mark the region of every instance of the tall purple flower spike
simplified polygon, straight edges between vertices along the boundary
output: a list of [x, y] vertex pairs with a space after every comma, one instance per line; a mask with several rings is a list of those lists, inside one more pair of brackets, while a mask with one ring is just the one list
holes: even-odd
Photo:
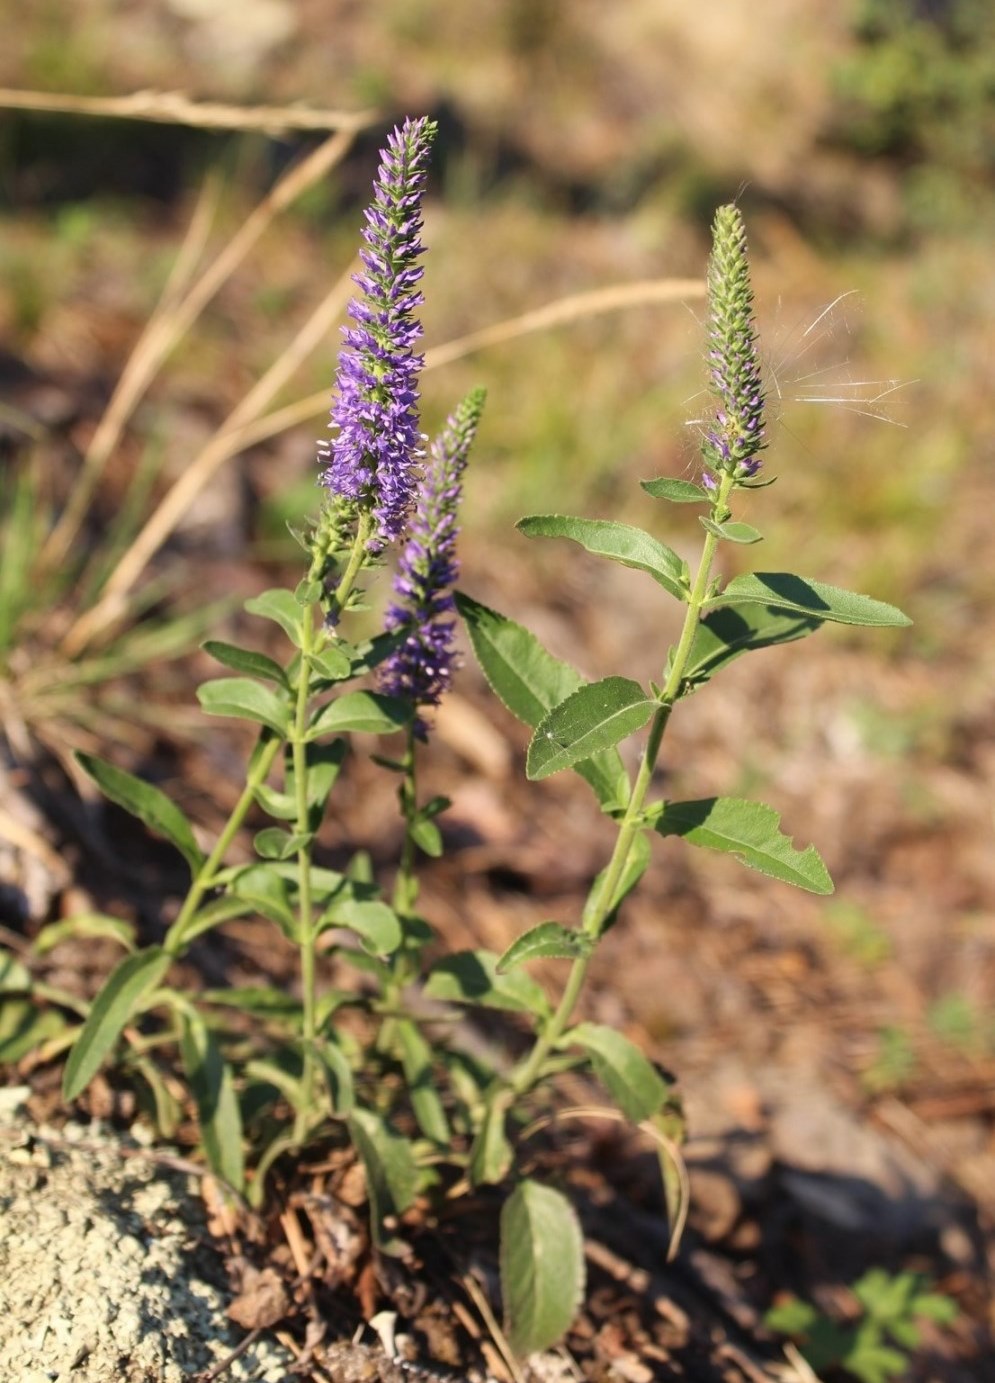
[[437, 126], [425, 117], [406, 121], [392, 132], [382, 153], [371, 206], [366, 210], [361, 257], [365, 271], [353, 276], [363, 295], [352, 300], [349, 311], [353, 324], [343, 329], [346, 347], [340, 354], [329, 425], [332, 437], [318, 443], [319, 462], [324, 466], [322, 482], [336, 494], [372, 512], [375, 528], [371, 546], [378, 548], [402, 536], [413, 499], [422, 455], [419, 431], [417, 377], [424, 358], [412, 350], [424, 330], [413, 314], [424, 298], [415, 287], [425, 271], [416, 262], [423, 251], [420, 203], [425, 184], [427, 160]]
[[[456, 544], [458, 533], [457, 512], [462, 490], [462, 476], [483, 408], [484, 390], [473, 390], [456, 409], [431, 447], [429, 461], [421, 487], [408, 541], [400, 558], [394, 581], [396, 600], [388, 606], [384, 622], [388, 631], [406, 631], [403, 642], [380, 667], [379, 684], [381, 691], [410, 700], [418, 707], [437, 705], [451, 683], [456, 658], [452, 646], [455, 621], [448, 617], [455, 608], [452, 590], [459, 572]], [[420, 716], [413, 723], [416, 736], [425, 741], [428, 727]]]

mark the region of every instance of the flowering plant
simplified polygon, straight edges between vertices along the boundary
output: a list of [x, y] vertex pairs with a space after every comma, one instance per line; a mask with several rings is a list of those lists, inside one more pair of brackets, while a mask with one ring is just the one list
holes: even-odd
[[[576, 1216], [563, 1192], [515, 1170], [537, 1093], [566, 1068], [589, 1067], [623, 1117], [640, 1125], [659, 1146], [668, 1204], [677, 1228], [683, 1212], [678, 1110], [671, 1085], [640, 1050], [613, 1028], [574, 1017], [592, 957], [646, 868], [653, 836], [677, 836], [797, 887], [828, 894], [832, 882], [815, 848], [796, 849], [771, 807], [726, 796], [674, 802], [661, 795], [655, 771], [675, 707], [743, 653], [807, 637], [828, 622], [881, 627], [909, 622], [892, 606], [788, 573], [756, 572], [723, 583], [713, 572], [720, 544], [755, 545], [762, 534], [732, 516], [737, 491], [771, 484], [760, 475], [765, 420], [744, 231], [737, 207], [718, 209], [709, 268], [708, 366], [716, 410], [702, 437], [703, 478], [643, 481], [648, 497], [701, 507], [702, 549], [695, 570], [654, 534], [615, 521], [543, 513], [518, 524], [525, 537], [568, 538], [589, 553], [641, 571], [685, 610], [680, 636], [648, 688], [622, 674], [587, 683], [520, 625], [454, 589], [461, 479], [484, 406], [479, 390], [459, 404], [425, 455], [418, 423], [420, 205], [434, 126], [410, 119], [392, 134], [382, 155], [332, 407], [331, 437], [319, 449], [327, 496], [318, 518], [302, 538], [308, 570], [294, 591], [273, 589], [246, 603], [249, 612], [280, 625], [290, 644], [285, 662], [218, 640], [204, 647], [235, 675], [208, 681], [198, 692], [206, 713], [247, 719], [260, 727], [241, 795], [211, 851], [203, 851], [187, 818], [161, 792], [92, 755], [80, 755], [82, 767], [105, 793], [175, 845], [190, 866], [190, 890], [160, 944], [129, 950], [91, 1005], [66, 1062], [64, 1094], [74, 1099], [123, 1043], [136, 1072], [150, 1082], [167, 1125], [174, 1097], [157, 1067], [163, 1051], [177, 1050], [197, 1110], [204, 1157], [222, 1181], [261, 1205], [274, 1161], [325, 1138], [350, 1141], [366, 1173], [373, 1252], [390, 1255], [403, 1246], [403, 1217], [419, 1193], [462, 1185], [508, 1185], [501, 1225], [502, 1291], [509, 1344], [519, 1354], [545, 1346], [567, 1330], [583, 1289], [582, 1239]], [[430, 736], [431, 714], [452, 678], [456, 610], [488, 681], [508, 709], [532, 730], [526, 773], [535, 780], [572, 768], [616, 825], [615, 844], [575, 924], [544, 920], [499, 955], [481, 949], [426, 960], [434, 933], [417, 909], [419, 853], [440, 854], [443, 799], [419, 800], [417, 764]], [[391, 893], [381, 888], [361, 855], [342, 873], [315, 863], [315, 848], [352, 732], [403, 738], [402, 752], [376, 761], [398, 777], [405, 843]], [[234, 918], [252, 914], [269, 920], [299, 951], [299, 995], [261, 988], [189, 994], [169, 984], [169, 971], [199, 937]], [[493, 1068], [439, 1036], [439, 1003], [451, 1012], [480, 1007], [517, 1012], [529, 1026], [526, 1050], [509, 1068]], [[353, 642], [346, 630], [364, 580], [402, 543], [383, 633]], [[318, 952], [335, 954], [366, 978], [349, 988], [323, 988], [316, 977]], [[524, 968], [537, 957], [562, 960], [569, 968], [555, 1003]], [[229, 850], [252, 809], [273, 823], [256, 833], [251, 863], [227, 863]], [[635, 777], [627, 771], [618, 746], [645, 731]], [[227, 1010], [256, 1020], [230, 1027], [218, 1016]], [[559, 1247], [555, 1262], [541, 1250], [553, 1238]]]

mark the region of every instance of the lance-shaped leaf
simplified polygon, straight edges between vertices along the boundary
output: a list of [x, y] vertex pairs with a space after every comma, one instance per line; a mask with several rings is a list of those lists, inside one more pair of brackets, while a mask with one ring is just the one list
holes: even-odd
[[69, 1055], [63, 1079], [63, 1097], [71, 1101], [88, 1085], [141, 1001], [161, 980], [172, 961], [172, 956], [160, 947], [153, 947], [127, 956], [113, 971], [95, 999], [85, 1023]]
[[527, 775], [530, 779], [539, 780], [619, 743], [647, 723], [658, 705], [634, 680], [618, 677], [610, 677], [597, 682], [583, 686], [550, 712], [537, 726], [528, 750]]
[[699, 521], [705, 530], [721, 540], [743, 545], [750, 545], [763, 540], [763, 535], [755, 528], [743, 522], [729, 521], [720, 524], [705, 516], [699, 516]]
[[332, 644], [319, 653], [309, 655], [310, 662], [322, 681], [332, 683], [347, 679], [352, 675], [352, 660], [344, 648]]
[[[135, 951], [135, 927], [130, 922], [117, 918], [98, 913], [87, 913], [74, 915], [43, 927], [35, 939], [32, 948], [36, 955], [45, 955], [66, 939], [80, 937], [99, 937], [113, 940], [129, 951]], [[4, 987], [0, 977], [0, 991]], [[0, 960], [0, 971], [2, 971], [2, 960]]]
[[75, 758], [85, 772], [106, 797], [136, 817], [152, 830], [168, 839], [182, 854], [194, 875], [201, 868], [205, 858], [195, 841], [190, 823], [181, 810], [161, 791], [138, 778], [93, 755], [77, 752]]
[[[511, 713], [534, 730], [546, 714], [584, 684], [584, 680], [574, 668], [550, 655], [532, 634], [522, 626], [458, 591], [455, 596], [458, 611], [465, 622], [476, 657], [491, 688]], [[593, 788], [602, 806], [624, 805], [628, 801], [629, 781], [617, 751], [609, 749], [571, 766]]]
[[395, 1255], [404, 1252], [404, 1245], [392, 1237], [384, 1221], [396, 1219], [411, 1205], [417, 1188], [418, 1172], [409, 1142], [389, 1128], [381, 1118], [371, 1110], [355, 1107], [348, 1119], [350, 1136], [364, 1166], [370, 1203], [371, 1221], [374, 1243], [382, 1252]]
[[247, 612], [273, 621], [280, 625], [292, 642], [299, 646], [300, 642], [301, 609], [291, 592], [281, 588], [273, 588], [245, 601], [244, 607]]
[[592, 554], [606, 557], [622, 565], [647, 572], [666, 590], [680, 600], [686, 600], [688, 594], [684, 564], [681, 558], [671, 549], [641, 529], [612, 521], [556, 515], [535, 515], [520, 520], [516, 526], [525, 535], [531, 537], [563, 537], [576, 542]]
[[399, 1019], [396, 1023], [396, 1031], [405, 1078], [406, 1087], [418, 1125], [426, 1137], [442, 1146], [448, 1146], [452, 1140], [447, 1118], [434, 1080], [432, 1048], [415, 1023], [407, 1019]]
[[322, 915], [319, 924], [319, 930], [325, 930], [331, 926], [340, 926], [356, 932], [365, 951], [372, 955], [384, 955], [392, 953], [400, 946], [403, 935], [396, 913], [384, 902], [373, 899], [359, 899], [350, 892], [344, 891], [341, 896], [334, 899]]
[[231, 1067], [225, 1062], [213, 1036], [198, 1016], [185, 1012], [180, 1045], [181, 1058], [197, 1107], [201, 1140], [210, 1168], [236, 1190], [241, 1190], [244, 1182], [244, 1162], [241, 1113], [235, 1091]]
[[426, 983], [425, 992], [427, 997], [445, 1002], [457, 1002], [531, 1014], [536, 1017], [548, 1016], [550, 1011], [549, 1001], [541, 985], [525, 972], [518, 970], [499, 975], [496, 969], [498, 958], [493, 952], [482, 949], [457, 953], [444, 957], [434, 965]]
[[667, 477], [640, 482], [641, 488], [652, 497], [665, 499], [675, 503], [692, 503], [711, 502], [711, 496], [703, 486], [686, 480]]
[[778, 812], [764, 804], [736, 798], [710, 798], [693, 801], [667, 803], [654, 827], [662, 835], [680, 835], [693, 844], [734, 855], [749, 867], [776, 879], [814, 893], [825, 895], [833, 892], [832, 881], [820, 856], [812, 844], [802, 852], [794, 847], [791, 838], [781, 832]]
[[471, 1184], [475, 1187], [500, 1183], [508, 1173], [513, 1160], [513, 1150], [506, 1134], [506, 1122], [508, 1110], [508, 1100], [495, 1097], [487, 1103], [481, 1124], [478, 1129], [472, 1146], [467, 1170]]
[[698, 624], [690, 652], [685, 677], [685, 687], [694, 688], [704, 684], [721, 668], [746, 652], [798, 640], [823, 627], [823, 620], [762, 605], [743, 604], [714, 610]]
[[545, 958], [575, 959], [588, 955], [593, 948], [593, 939], [588, 935], [554, 921], [546, 921], [531, 928], [510, 945], [502, 955], [497, 965], [497, 973], [501, 974], [529, 960]]
[[413, 712], [411, 704], [402, 699], [365, 691], [346, 692], [317, 711], [308, 731], [308, 739], [344, 731], [356, 731], [379, 735], [393, 733], [407, 725], [412, 718]]
[[552, 1346], [563, 1336], [573, 1321], [583, 1296], [585, 1277], [582, 1232], [571, 1204], [558, 1191], [527, 1179], [517, 1186], [502, 1208], [500, 1228], [500, 1270], [506, 1334], [513, 1352], [520, 1357]]
[[826, 621], [850, 625], [878, 627], [897, 627], [909, 625], [912, 621], [894, 606], [859, 594], [787, 573], [756, 572], [734, 577], [721, 593], [709, 600], [703, 608], [707, 611], [725, 606], [744, 604], [761, 604]]
[[288, 686], [286, 675], [282, 667], [274, 660], [266, 655], [256, 651], [243, 648], [223, 641], [209, 640], [202, 645], [203, 650], [208, 653], [219, 662], [235, 671], [274, 682], [282, 687]]
[[660, 1109], [668, 1096], [668, 1087], [644, 1054], [630, 1041], [612, 1027], [585, 1022], [570, 1030], [562, 1039], [561, 1046], [579, 1045], [590, 1055], [595, 1072], [626, 1117], [636, 1123], [648, 1118]]
[[286, 734], [290, 728], [291, 712], [288, 702], [260, 683], [249, 678], [223, 678], [205, 682], [197, 689], [197, 697], [206, 714], [246, 719], [265, 725], [280, 734]]

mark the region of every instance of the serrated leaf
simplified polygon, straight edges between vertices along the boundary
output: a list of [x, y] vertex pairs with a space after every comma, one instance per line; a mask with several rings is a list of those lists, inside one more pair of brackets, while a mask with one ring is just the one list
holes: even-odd
[[590, 1055], [595, 1072], [626, 1117], [635, 1123], [649, 1118], [659, 1110], [668, 1097], [668, 1087], [644, 1054], [630, 1041], [612, 1027], [585, 1022], [570, 1030], [562, 1040], [563, 1045], [579, 1045]]
[[314, 669], [320, 677], [331, 682], [335, 682], [348, 679], [353, 673], [353, 666], [349, 655], [340, 647], [333, 645], [318, 653], [310, 655], [310, 661]]
[[433, 1051], [418, 1027], [409, 1019], [398, 1019], [396, 1025], [397, 1039], [400, 1047], [406, 1087], [419, 1128], [426, 1137], [441, 1146], [448, 1147], [451, 1141], [451, 1132], [433, 1075]]
[[345, 731], [361, 732], [379, 735], [393, 733], [405, 727], [412, 720], [413, 710], [411, 703], [403, 699], [365, 691], [346, 692], [321, 708], [315, 716], [307, 733], [307, 739]]
[[812, 844], [802, 852], [794, 848], [791, 838], [781, 832], [779, 813], [765, 804], [732, 798], [710, 798], [667, 804], [654, 828], [661, 835], [679, 835], [696, 845], [732, 854], [749, 867], [771, 877], [811, 892], [824, 895], [834, 892], [832, 881], [820, 856]]
[[[637, 885], [645, 872], [651, 857], [650, 847], [646, 835], [641, 832], [633, 840], [627, 861], [615, 891], [615, 896], [600, 928], [599, 936], [608, 931], [617, 921], [621, 904]], [[608, 867], [597, 875], [586, 900], [582, 916], [582, 923], [585, 927], [592, 917], [600, 899], [600, 889]]]
[[63, 1096], [68, 1101], [76, 1098], [89, 1083], [112, 1048], [142, 999], [159, 984], [172, 962], [172, 956], [160, 947], [152, 947], [125, 957], [113, 971], [94, 1000], [88, 1016], [68, 1058], [63, 1079]]
[[427, 997], [443, 1001], [473, 1004], [485, 1007], [527, 1013], [537, 1017], [548, 1015], [550, 1011], [549, 1001], [542, 987], [524, 971], [516, 970], [499, 976], [496, 970], [498, 956], [484, 949], [457, 953], [444, 957], [435, 964], [428, 978], [424, 991]]
[[646, 481], [640, 481], [641, 488], [648, 494], [655, 498], [665, 499], [675, 503], [689, 503], [712, 502], [709, 492], [701, 485], [685, 480], [666, 477]]
[[[67, 938], [96, 937], [113, 940], [129, 951], [133, 951], [135, 946], [135, 928], [133, 924], [121, 919], [98, 913], [86, 913], [69, 917], [43, 927], [33, 942], [32, 949], [37, 955], [47, 954]], [[4, 985], [0, 977], [0, 989]]]
[[749, 651], [757, 650], [801, 639], [823, 627], [823, 620], [765, 606], [746, 604], [714, 610], [698, 624], [690, 651], [684, 684], [703, 685], [722, 667]]
[[827, 621], [849, 625], [875, 627], [899, 627], [911, 624], [911, 620], [895, 607], [862, 595], [787, 573], [756, 572], [734, 577], [723, 590], [702, 607], [705, 611], [738, 604], [762, 604]]
[[531, 928], [510, 945], [497, 962], [497, 973], [501, 974], [529, 960], [544, 958], [576, 959], [590, 954], [594, 944], [593, 939], [586, 934], [554, 921], [546, 921]]
[[577, 542], [591, 554], [605, 557], [622, 565], [647, 572], [660, 585], [679, 600], [685, 601], [688, 593], [684, 577], [684, 564], [677, 554], [642, 529], [612, 521], [556, 515], [535, 515], [520, 520], [516, 526], [527, 537], [562, 537]]
[[500, 1183], [508, 1173], [513, 1160], [513, 1150], [505, 1132], [507, 1113], [507, 1102], [494, 1098], [486, 1106], [483, 1119], [472, 1144], [467, 1170], [471, 1185], [475, 1187]]
[[720, 524], [705, 516], [699, 516], [699, 521], [705, 530], [721, 540], [743, 545], [751, 545], [763, 540], [763, 535], [755, 528], [743, 522], [729, 521]]
[[341, 926], [356, 932], [365, 951], [372, 955], [387, 955], [397, 950], [401, 943], [403, 934], [396, 913], [383, 901], [360, 899], [349, 893], [344, 893], [341, 897], [334, 899], [320, 919], [319, 930], [324, 930], [331, 926]]
[[291, 721], [291, 711], [288, 703], [259, 682], [246, 678], [220, 678], [203, 683], [197, 690], [197, 697], [205, 714], [245, 719], [262, 724], [282, 735], [288, 734]]
[[540, 780], [598, 752], [613, 747], [646, 724], [659, 704], [651, 699], [637, 682], [621, 677], [610, 677], [581, 687], [546, 715], [536, 728], [528, 750], [526, 775], [533, 780]]
[[[278, 873], [276, 865], [260, 865], [241, 869], [230, 884], [230, 891], [238, 897], [248, 903], [263, 916], [276, 923], [290, 940], [296, 939], [297, 921], [290, 903], [286, 882]], [[290, 869], [296, 870], [296, 865], [290, 865]]]
[[284, 669], [273, 659], [259, 652], [239, 647], [223, 641], [209, 640], [202, 644], [203, 650], [227, 667], [250, 676], [272, 681], [284, 688], [288, 685]]
[[512, 1350], [519, 1358], [554, 1345], [564, 1335], [573, 1321], [583, 1296], [585, 1280], [582, 1231], [572, 1206], [559, 1192], [528, 1179], [520, 1183], [502, 1208], [500, 1231], [500, 1263], [506, 1334]]
[[395, 1255], [404, 1251], [404, 1246], [392, 1236], [384, 1221], [400, 1216], [411, 1205], [416, 1191], [418, 1174], [410, 1144], [387, 1126], [380, 1116], [369, 1110], [357, 1107], [353, 1109], [348, 1121], [351, 1138], [365, 1169], [374, 1243], [384, 1253]]
[[[509, 711], [533, 730], [546, 714], [584, 683], [577, 670], [548, 653], [533, 635], [522, 626], [457, 591], [455, 597], [458, 611], [465, 622], [476, 657], [491, 688]], [[629, 780], [617, 751], [610, 749], [571, 766], [591, 786], [603, 807], [628, 802]]]
[[273, 588], [245, 601], [243, 606], [247, 612], [277, 622], [295, 645], [300, 646], [301, 609], [296, 601], [292, 592], [281, 588]]
[[211, 1170], [239, 1192], [244, 1186], [244, 1159], [241, 1115], [235, 1091], [232, 1069], [225, 1061], [213, 1036], [199, 1017], [185, 1013], [180, 1044], [181, 1057], [197, 1108], [201, 1142]]
[[119, 768], [93, 755], [77, 751], [74, 756], [79, 765], [106, 797], [139, 819], [150, 829], [166, 838], [179, 850], [188, 864], [192, 874], [196, 874], [206, 860], [196, 843], [190, 823], [181, 810], [160, 790]]

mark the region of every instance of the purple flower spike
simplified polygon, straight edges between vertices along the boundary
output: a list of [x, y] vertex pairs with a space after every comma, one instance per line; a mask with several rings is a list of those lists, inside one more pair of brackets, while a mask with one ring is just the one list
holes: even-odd
[[343, 329], [346, 347], [340, 354], [329, 425], [333, 437], [318, 443], [323, 483], [336, 494], [371, 512], [375, 522], [374, 548], [401, 537], [413, 498], [421, 452], [419, 431], [417, 378], [423, 358], [412, 349], [422, 334], [422, 325], [412, 314], [424, 299], [416, 286], [425, 271], [415, 262], [422, 253], [420, 202], [425, 183], [427, 159], [437, 126], [426, 118], [409, 119], [393, 131], [383, 149], [371, 206], [367, 209], [361, 256], [365, 271], [353, 276], [363, 295], [351, 301], [349, 312], [353, 324]]
[[[473, 390], [456, 409], [432, 445], [428, 467], [422, 481], [409, 539], [399, 560], [393, 588], [398, 599], [388, 606], [384, 622], [388, 631], [405, 631], [404, 640], [380, 668], [379, 681], [381, 691], [413, 701], [417, 707], [436, 705], [450, 685], [456, 658], [452, 646], [455, 621], [448, 617], [455, 608], [452, 589], [460, 570], [455, 546], [458, 534], [457, 512], [462, 490], [462, 476], [484, 404], [484, 390]], [[418, 716], [413, 726], [417, 738], [427, 739], [427, 724]]]

